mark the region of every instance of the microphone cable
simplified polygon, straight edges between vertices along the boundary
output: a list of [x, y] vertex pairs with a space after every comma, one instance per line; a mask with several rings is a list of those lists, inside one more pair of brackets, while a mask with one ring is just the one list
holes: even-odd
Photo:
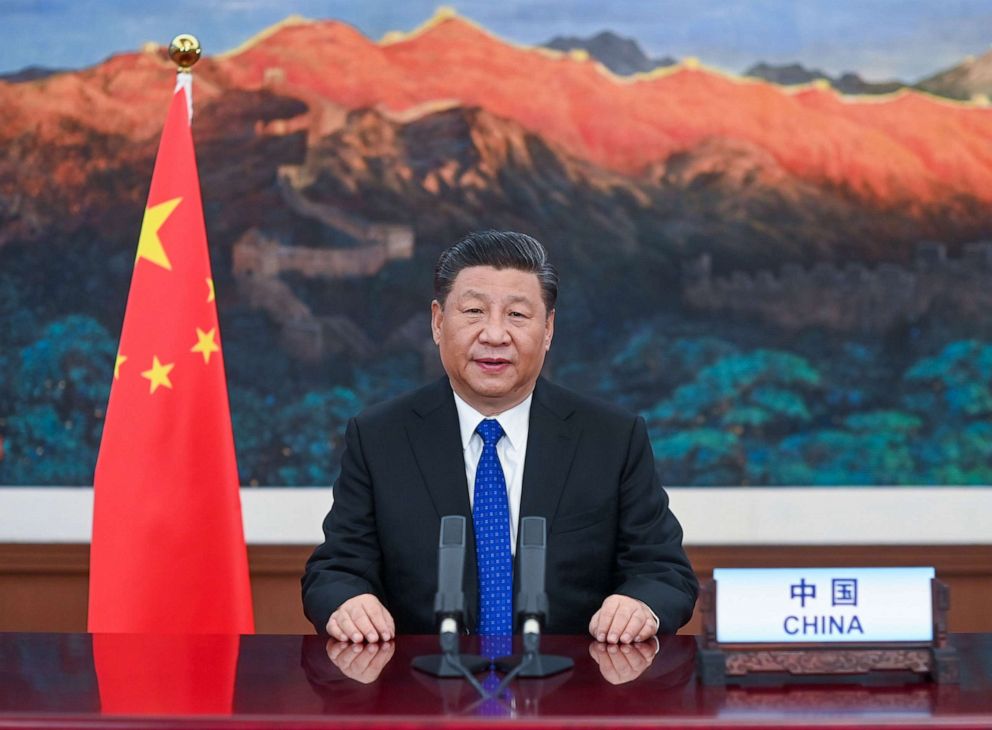
[[442, 631], [441, 636], [441, 645], [443, 660], [453, 668], [460, 672], [469, 683], [483, 699], [489, 699], [489, 695], [472, 673], [462, 663], [458, 649], [458, 640], [459, 636], [457, 632]]
[[468, 670], [461, 661], [457, 653], [445, 651], [443, 654], [444, 660], [452, 667], [458, 670], [483, 699], [488, 699], [491, 697], [475, 677]]
[[501, 682], [493, 692], [492, 697], [498, 699], [499, 695], [505, 690], [513, 679], [533, 662], [537, 655], [536, 651], [527, 651], [522, 658], [521, 662], [508, 673], [506, 674]]

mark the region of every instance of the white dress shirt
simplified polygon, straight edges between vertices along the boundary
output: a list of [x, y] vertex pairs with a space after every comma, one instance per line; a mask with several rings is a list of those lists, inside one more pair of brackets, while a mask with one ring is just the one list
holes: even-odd
[[466, 472], [470, 505], [474, 507], [474, 493], [475, 475], [483, 447], [483, 440], [475, 430], [483, 419], [492, 418], [498, 421], [505, 434], [499, 441], [496, 448], [506, 483], [510, 523], [510, 537], [511, 553], [515, 555], [516, 541], [520, 514], [523, 474], [529, 429], [529, 415], [532, 399], [532, 394], [519, 404], [502, 413], [491, 416], [484, 416], [454, 393], [459, 420]]

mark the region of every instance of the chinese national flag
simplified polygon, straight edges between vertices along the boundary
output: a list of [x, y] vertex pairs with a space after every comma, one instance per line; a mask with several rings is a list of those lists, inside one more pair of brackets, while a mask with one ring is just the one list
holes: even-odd
[[189, 115], [190, 74], [181, 74], [161, 138], [140, 235], [95, 476], [88, 624], [91, 633], [239, 634], [253, 632], [253, 616], [239, 494], [239, 487], [221, 344]]

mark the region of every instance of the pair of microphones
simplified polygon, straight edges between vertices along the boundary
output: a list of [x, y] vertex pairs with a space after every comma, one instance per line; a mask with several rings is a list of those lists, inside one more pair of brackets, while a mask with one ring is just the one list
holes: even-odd
[[439, 623], [439, 640], [442, 654], [414, 658], [413, 668], [435, 676], [444, 677], [464, 676], [475, 684], [472, 674], [484, 671], [492, 664], [499, 671], [508, 672], [507, 677], [546, 677], [570, 669], [574, 663], [569, 657], [540, 654], [541, 631], [547, 619], [548, 601], [545, 588], [546, 548], [546, 520], [542, 517], [523, 517], [520, 522], [519, 558], [520, 586], [516, 604], [516, 614], [521, 626], [523, 654], [497, 658], [493, 663], [488, 658], [477, 655], [462, 655], [459, 651], [460, 630], [464, 617], [463, 577], [466, 546], [466, 518], [457, 514], [442, 517], [439, 539], [438, 560], [438, 588], [435, 599], [435, 615]]

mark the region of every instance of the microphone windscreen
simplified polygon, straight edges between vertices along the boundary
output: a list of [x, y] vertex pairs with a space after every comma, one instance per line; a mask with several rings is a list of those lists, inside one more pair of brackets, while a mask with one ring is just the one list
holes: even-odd
[[546, 543], [545, 532], [545, 519], [542, 517], [526, 517], [521, 520], [521, 547], [544, 547]]
[[455, 546], [465, 543], [465, 518], [458, 516], [447, 516], [442, 519], [440, 541], [440, 546]]

